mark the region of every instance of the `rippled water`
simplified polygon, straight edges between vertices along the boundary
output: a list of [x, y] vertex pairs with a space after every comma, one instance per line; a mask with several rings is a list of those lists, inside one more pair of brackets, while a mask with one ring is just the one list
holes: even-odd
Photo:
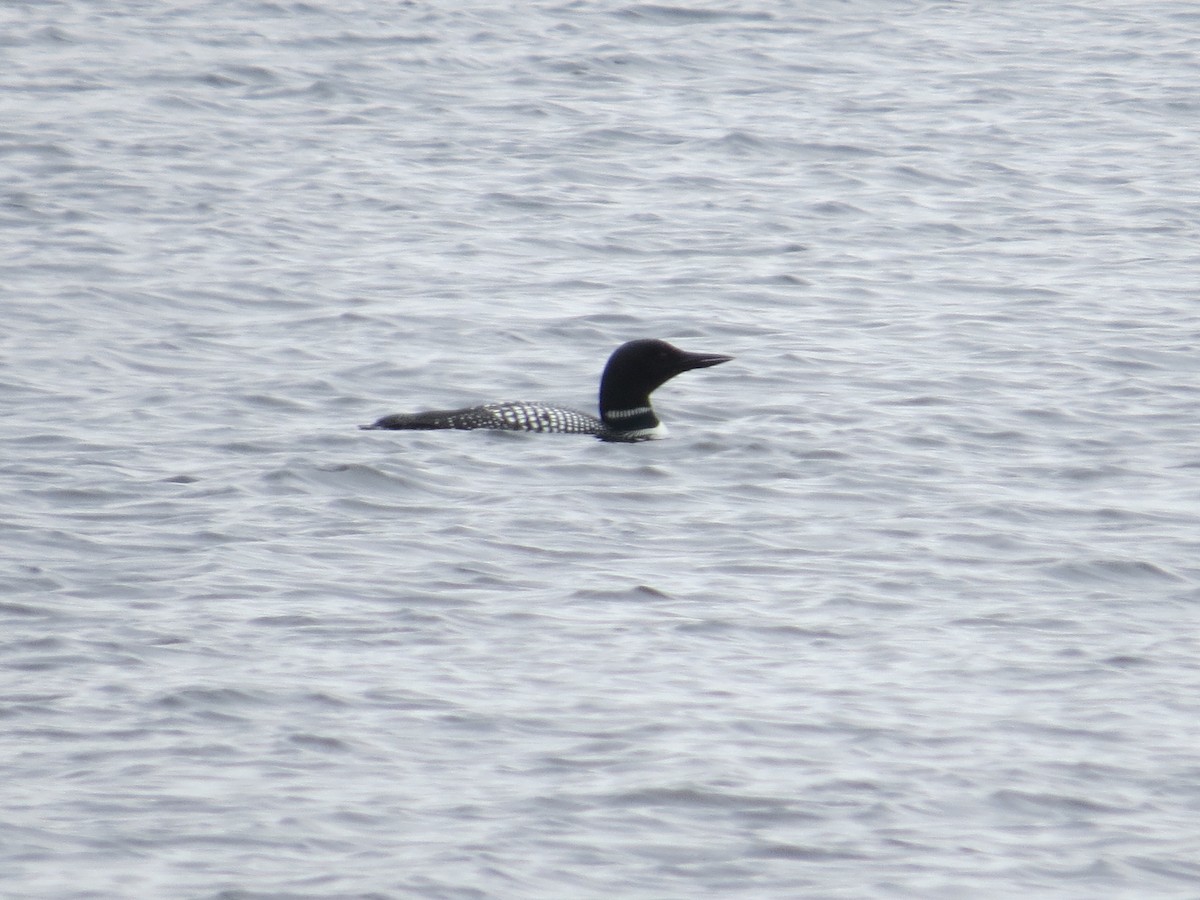
[[[19, 898], [1199, 897], [1200, 305], [1200, 16], [1186, 3], [739, 3], [708, 7], [624, 4], [108, 3], [75, 1], [1, 9], [0, 437], [2, 674], [0, 884]], [[355, 426], [387, 413], [511, 397], [591, 406], [602, 361], [619, 342], [648, 335], [738, 360], [678, 378], [655, 395], [672, 439], [633, 446], [551, 435], [359, 432]]]

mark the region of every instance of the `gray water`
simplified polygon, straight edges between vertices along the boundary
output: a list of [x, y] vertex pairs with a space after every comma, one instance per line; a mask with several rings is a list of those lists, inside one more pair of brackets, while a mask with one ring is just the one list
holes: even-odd
[[[13, 898], [1096, 898], [1200, 898], [1200, 287], [1200, 11], [1190, 3], [743, 2], [700, 7], [616, 3], [65, 2], [0, 8], [0, 355], [0, 666], [0, 893]], [[388, 413], [499, 399], [551, 400], [592, 409], [600, 366], [616, 344], [653, 336], [737, 361], [680, 377], [655, 394], [670, 440], [620, 446], [567, 435], [362, 432], [356, 426]]]

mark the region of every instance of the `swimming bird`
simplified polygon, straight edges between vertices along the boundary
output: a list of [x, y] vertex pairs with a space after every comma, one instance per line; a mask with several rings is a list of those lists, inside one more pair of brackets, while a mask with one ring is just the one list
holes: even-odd
[[388, 415], [360, 428], [389, 430], [482, 429], [519, 431], [588, 434], [607, 441], [640, 441], [665, 437], [666, 429], [651, 406], [649, 395], [668, 380], [686, 371], [718, 365], [733, 359], [725, 355], [684, 351], [662, 340], [642, 339], [623, 344], [612, 353], [602, 373], [599, 395], [599, 417], [573, 409], [543, 403], [516, 401], [492, 403], [459, 409]]

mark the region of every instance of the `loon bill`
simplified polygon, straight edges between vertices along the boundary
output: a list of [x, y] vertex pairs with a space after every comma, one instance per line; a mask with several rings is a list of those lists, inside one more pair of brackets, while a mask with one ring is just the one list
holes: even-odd
[[728, 355], [685, 352], [662, 340], [644, 339], [625, 343], [612, 353], [602, 374], [599, 396], [599, 417], [573, 409], [552, 405], [519, 401], [492, 403], [459, 409], [388, 415], [360, 428], [394, 430], [479, 429], [586, 434], [610, 441], [640, 441], [665, 437], [666, 429], [651, 406], [649, 395], [668, 380], [686, 371], [714, 366], [732, 360]]

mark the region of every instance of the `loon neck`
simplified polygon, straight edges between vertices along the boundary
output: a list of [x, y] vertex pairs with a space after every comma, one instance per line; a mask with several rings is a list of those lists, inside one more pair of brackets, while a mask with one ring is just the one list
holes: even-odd
[[604, 423], [613, 432], [633, 432], [652, 431], [661, 427], [661, 423], [650, 404], [648, 398], [634, 405], [623, 405], [615, 408], [605, 408], [602, 405], [601, 416]]

